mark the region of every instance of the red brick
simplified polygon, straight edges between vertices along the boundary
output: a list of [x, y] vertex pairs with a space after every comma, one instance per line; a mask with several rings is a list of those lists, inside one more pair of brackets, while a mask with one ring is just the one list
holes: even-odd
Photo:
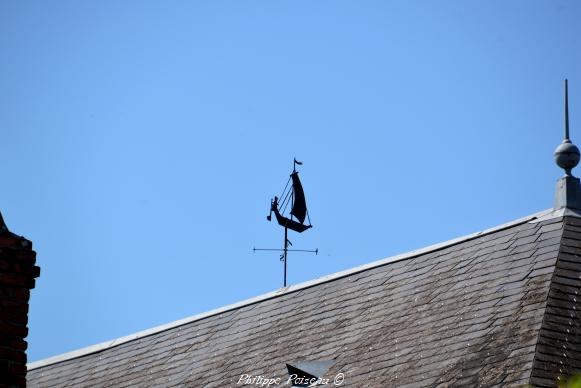
[[30, 298], [30, 291], [29, 289], [21, 288], [17, 288], [19, 289], [14, 289], [12, 293], [14, 298], [20, 300], [28, 301]]
[[[5, 387], [13, 388], [14, 387], [20, 387], [25, 388], [26, 386], [26, 378], [23, 376], [10, 376], [3, 378], [2, 383], [6, 383]], [[0, 385], [0, 388], [4, 386]]]
[[23, 313], [28, 313], [29, 309], [29, 304], [25, 301], [18, 300], [14, 300], [10, 298], [0, 300], [0, 312], [3, 311], [14, 313], [14, 312]]
[[24, 340], [18, 337], [9, 337], [3, 336], [0, 340], [0, 348], [12, 349], [13, 350], [20, 351], [24, 351], [27, 349], [28, 345], [27, 341]]
[[20, 250], [15, 250], [15, 254], [14, 256], [20, 260], [29, 261], [30, 261], [33, 265], [36, 259], [36, 252], [32, 250], [26, 250], [18, 249]]
[[18, 246], [21, 244], [18, 244], [18, 239], [11, 236], [0, 236], [0, 247], [11, 247]]
[[25, 326], [20, 326], [8, 324], [4, 322], [0, 322], [0, 333], [3, 333], [4, 335], [11, 336], [11, 335], [16, 336], [22, 338], [26, 338], [28, 334], [28, 328]]
[[18, 339], [19, 337], [14, 336], [0, 335], [0, 347], [10, 347], [11, 342]]
[[4, 286], [9, 285], [13, 286], [17, 286], [29, 288], [33, 288], [34, 286], [30, 287], [31, 281], [34, 281], [29, 276], [13, 273], [0, 273], [0, 283]]
[[6, 348], [0, 348], [0, 359], [8, 360], [19, 363], [26, 363], [26, 355], [24, 351], [8, 349]]
[[15, 260], [12, 264], [12, 270], [10, 271], [2, 271], [4, 272], [8, 272], [21, 273], [26, 274], [32, 277], [38, 277], [38, 275], [40, 271], [39, 267], [38, 267], [31, 263], [22, 262], [17, 260]]
[[23, 351], [27, 349], [28, 345], [27, 341], [20, 339], [14, 339], [9, 343], [9, 347], [16, 350], [20, 350]]
[[18, 315], [27, 316], [29, 307], [27, 305], [21, 306], [23, 305], [10, 305], [8, 306], [4, 305], [0, 305], [0, 319], [3, 317], [14, 316]]
[[26, 367], [25, 363], [19, 364], [21, 363], [12, 363], [9, 368], [9, 372], [19, 376], [25, 376], [27, 371], [27, 367]]
[[22, 325], [26, 325], [28, 322], [28, 315], [26, 314], [20, 313], [0, 312], [0, 321], [11, 324]]
[[39, 277], [40, 275], [40, 267], [36, 266], [33, 266], [29, 269], [31, 270], [27, 272], [29, 275], [34, 277], [35, 278]]

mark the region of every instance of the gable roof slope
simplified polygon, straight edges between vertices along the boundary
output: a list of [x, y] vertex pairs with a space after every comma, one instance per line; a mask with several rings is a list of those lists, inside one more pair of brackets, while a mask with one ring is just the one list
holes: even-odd
[[512, 386], [531, 383], [540, 386], [554, 386], [558, 374], [570, 374], [581, 367], [581, 346], [578, 295], [581, 284], [581, 219], [573, 217], [532, 217], [498, 229], [453, 242], [395, 261], [388, 261], [321, 282], [290, 289], [275, 296], [261, 299], [108, 347], [51, 362], [33, 363], [27, 380], [31, 387], [157, 386], [238, 387], [241, 375], [281, 378], [283, 386], [288, 376], [285, 364], [300, 361], [334, 360], [325, 377], [332, 378], [343, 372], [346, 387]]

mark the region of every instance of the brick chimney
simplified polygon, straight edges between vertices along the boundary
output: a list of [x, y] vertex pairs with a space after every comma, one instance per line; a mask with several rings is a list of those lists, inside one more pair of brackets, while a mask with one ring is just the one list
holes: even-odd
[[40, 275], [40, 268], [35, 265], [36, 257], [36, 252], [32, 250], [32, 243], [24, 238], [11, 233], [6, 226], [0, 213], [0, 387], [26, 387], [27, 358], [26, 354], [27, 344], [25, 340], [29, 331], [27, 327], [30, 291], [35, 287], [35, 279]]

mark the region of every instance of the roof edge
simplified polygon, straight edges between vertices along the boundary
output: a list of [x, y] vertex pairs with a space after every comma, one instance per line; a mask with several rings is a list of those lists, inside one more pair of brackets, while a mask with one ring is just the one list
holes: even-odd
[[134, 340], [158, 333], [180, 326], [239, 308], [317, 285], [352, 275], [387, 264], [411, 258], [438, 250], [504, 229], [528, 222], [535, 222], [563, 216], [563, 211], [549, 209], [524, 217], [478, 232], [456, 238], [415, 250], [378, 260], [373, 262], [294, 285], [289, 286], [235, 303], [158, 326], [125, 336], [47, 358], [32, 362], [27, 364], [27, 370], [31, 370], [96, 353]]

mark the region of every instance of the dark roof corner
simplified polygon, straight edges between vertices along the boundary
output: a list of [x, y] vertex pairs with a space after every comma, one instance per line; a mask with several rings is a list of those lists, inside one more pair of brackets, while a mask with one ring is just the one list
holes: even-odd
[[5, 223], [2, 215], [0, 211], [0, 235], [7, 233], [9, 233], [8, 227], [7, 227]]
[[28, 249], [32, 250], [32, 242], [24, 237], [18, 235], [11, 232], [6, 224], [0, 211], [0, 245], [6, 247], [10, 246], [19, 248]]
[[329, 368], [335, 364], [335, 360], [326, 360], [324, 361], [300, 361], [291, 364], [287, 362], [286, 366], [289, 374], [289, 381], [291, 381], [294, 387], [309, 387], [317, 385], [317, 381], [322, 378], [329, 369]]

